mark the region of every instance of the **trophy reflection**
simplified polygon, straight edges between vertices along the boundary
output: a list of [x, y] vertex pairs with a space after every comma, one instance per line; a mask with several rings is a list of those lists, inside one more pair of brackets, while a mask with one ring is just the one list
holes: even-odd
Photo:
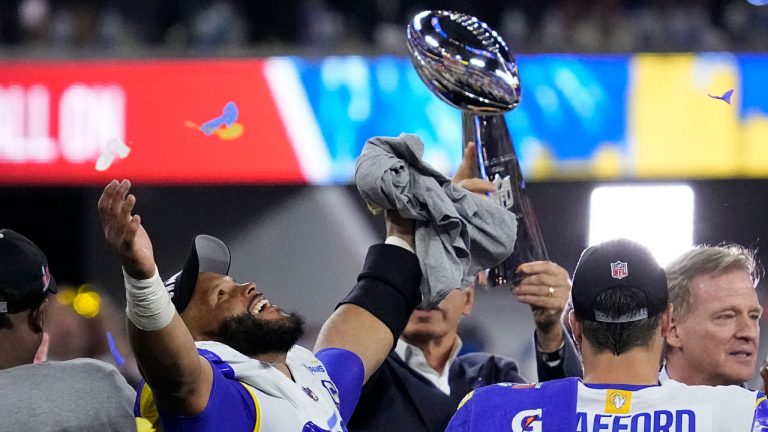
[[476, 143], [478, 159], [476, 176], [493, 181], [498, 189], [490, 198], [515, 214], [518, 222], [514, 251], [504, 262], [489, 270], [488, 281], [491, 286], [512, 286], [522, 277], [515, 272], [520, 263], [549, 259], [537, 220], [527, 195], [518, 159], [503, 114], [514, 109], [520, 103], [521, 87], [516, 63], [500, 36], [486, 24], [474, 17], [460, 13], [444, 11], [425, 11], [415, 16], [407, 28], [407, 39], [412, 61], [422, 81], [441, 99], [462, 111], [463, 146], [472, 141]]

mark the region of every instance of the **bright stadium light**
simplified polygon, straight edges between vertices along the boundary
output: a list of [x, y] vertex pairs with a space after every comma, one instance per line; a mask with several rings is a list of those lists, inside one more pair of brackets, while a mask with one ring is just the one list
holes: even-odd
[[693, 218], [694, 192], [688, 185], [657, 185], [651, 186], [635, 185], [633, 186], [605, 186], [594, 189], [591, 196], [589, 239], [589, 246], [608, 240], [618, 238], [626, 238], [640, 242], [650, 249], [662, 267], [693, 246]]

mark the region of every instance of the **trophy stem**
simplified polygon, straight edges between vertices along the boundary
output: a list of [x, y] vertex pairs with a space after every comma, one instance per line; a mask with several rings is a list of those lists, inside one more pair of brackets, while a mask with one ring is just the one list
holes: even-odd
[[516, 270], [522, 263], [549, 259], [538, 222], [527, 194], [517, 155], [503, 114], [488, 115], [462, 111], [463, 136], [464, 146], [471, 141], [476, 143], [478, 156], [477, 176], [493, 181], [497, 187], [491, 198], [498, 204], [514, 213], [517, 219], [517, 234], [513, 253], [503, 262], [490, 270], [489, 279], [490, 285], [507, 287], [518, 283], [521, 275], [516, 275]]
[[[477, 135], [477, 129], [475, 126], [475, 116], [470, 112], [462, 111], [462, 155], [465, 153], [468, 143], [472, 142], [476, 143], [476, 147], [478, 150], [478, 159], [479, 157], [479, 138]], [[474, 165], [471, 168], [471, 173], [472, 177], [479, 177], [486, 178], [485, 174], [480, 174], [479, 169], [481, 164], [479, 163]]]

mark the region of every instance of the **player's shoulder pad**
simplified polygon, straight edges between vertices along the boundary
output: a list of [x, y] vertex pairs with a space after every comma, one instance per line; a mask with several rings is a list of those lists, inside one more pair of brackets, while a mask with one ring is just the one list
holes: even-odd
[[768, 431], [768, 400], [766, 399], [766, 395], [762, 392], [758, 391], [756, 394], [756, 402], [754, 416], [751, 430], [754, 432], [763, 432]]
[[495, 398], [499, 396], [499, 393], [505, 393], [509, 391], [516, 391], [540, 388], [541, 384], [537, 383], [524, 384], [516, 383], [498, 383], [479, 388], [468, 393], [461, 402], [458, 408], [460, 408], [471, 399], [475, 396], [475, 399]]

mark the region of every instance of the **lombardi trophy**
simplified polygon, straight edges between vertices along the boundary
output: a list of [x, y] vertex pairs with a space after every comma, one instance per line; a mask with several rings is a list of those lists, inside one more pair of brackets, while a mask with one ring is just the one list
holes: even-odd
[[518, 159], [503, 114], [512, 110], [520, 103], [521, 89], [516, 62], [499, 35], [483, 22], [466, 14], [444, 11], [425, 11], [416, 15], [407, 28], [407, 39], [412, 61], [418, 74], [427, 87], [441, 99], [462, 111], [463, 146], [475, 141], [478, 155], [477, 176], [493, 181], [498, 189], [490, 197], [498, 204], [516, 214], [518, 220], [516, 241], [512, 255], [489, 272], [490, 286], [511, 286], [519, 280], [516, 270], [524, 261], [549, 260], [537, 220], [527, 195]]

